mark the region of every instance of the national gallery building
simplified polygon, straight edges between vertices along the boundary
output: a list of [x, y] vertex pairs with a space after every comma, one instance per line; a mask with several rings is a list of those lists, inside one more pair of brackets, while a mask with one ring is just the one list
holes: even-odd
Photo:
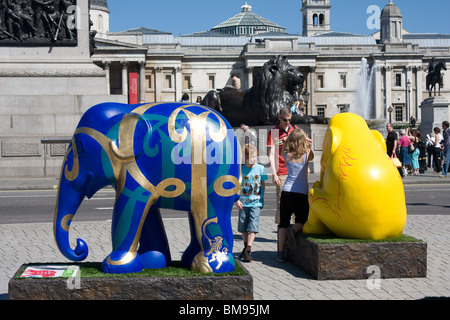
[[[179, 101], [186, 93], [194, 103], [212, 90], [221, 89], [232, 84], [232, 74], [240, 78], [240, 90], [252, 89], [256, 75], [266, 62], [276, 55], [286, 56], [289, 63], [304, 74], [304, 87], [293, 94], [303, 102], [303, 112], [311, 116], [331, 117], [342, 112], [352, 112], [362, 115], [367, 119], [389, 120], [399, 125], [407, 124], [412, 116], [421, 123], [421, 104], [428, 96], [426, 81], [430, 69], [437, 69], [437, 62], [450, 62], [450, 34], [412, 34], [404, 30], [401, 10], [391, 1], [387, 0], [380, 17], [380, 32], [367, 36], [344, 33], [332, 29], [331, 0], [304, 0], [298, 2], [298, 14], [303, 24], [303, 35], [289, 34], [284, 27], [257, 14], [258, 9], [245, 2], [235, 15], [206, 31], [178, 36], [146, 26], [120, 32], [109, 32], [110, 11], [106, 0], [0, 0], [0, 177], [30, 176], [37, 177], [58, 175], [71, 138], [82, 115], [93, 105], [105, 102], [135, 103], [146, 102]], [[441, 100], [450, 100], [450, 71], [442, 71]]]
[[[177, 37], [170, 33], [146, 28], [139, 28], [118, 32], [108, 32], [109, 12], [106, 0], [92, 0], [91, 18], [97, 31], [96, 41], [97, 49], [92, 58], [96, 64], [107, 70], [109, 80], [109, 95], [126, 95], [131, 102], [148, 101], [179, 101], [185, 92], [195, 101], [198, 96], [203, 97], [208, 91], [231, 84], [231, 75], [235, 74], [240, 78], [242, 91], [253, 86], [253, 76], [273, 55], [286, 55], [289, 62], [305, 75], [305, 86], [303, 91], [296, 94], [306, 101], [306, 114], [330, 117], [340, 112], [348, 111], [361, 114], [361, 86], [368, 85], [368, 100], [372, 107], [369, 113], [369, 118], [390, 120], [395, 123], [409, 122], [411, 115], [420, 122], [421, 114], [419, 106], [428, 95], [426, 80], [429, 65], [433, 57], [438, 61], [450, 61], [450, 34], [412, 34], [403, 29], [401, 10], [390, 0], [381, 13], [381, 31], [370, 36], [351, 34], [331, 30], [331, 0], [303, 0], [299, 16], [303, 16], [303, 35], [287, 34], [285, 28], [258, 15], [246, 2], [237, 14], [207, 31]], [[450, 100], [450, 71], [444, 74], [441, 95]], [[363, 59], [367, 66], [368, 84], [360, 76]]]

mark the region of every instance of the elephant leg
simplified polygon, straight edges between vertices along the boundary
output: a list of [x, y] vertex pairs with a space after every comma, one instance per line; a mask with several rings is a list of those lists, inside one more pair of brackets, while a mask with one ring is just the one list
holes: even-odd
[[117, 198], [114, 209], [113, 214], [112, 233], [111, 231], [113, 250], [111, 253], [102, 263], [102, 271], [106, 273], [124, 273], [141, 272], [143, 267], [141, 259], [137, 251], [142, 228], [148, 211], [150, 210], [151, 206], [156, 200], [148, 195], [143, 196], [139, 189], [132, 191], [125, 189]]
[[[222, 202], [214, 208], [214, 217], [205, 219], [201, 221], [193, 214], [193, 227], [191, 224], [191, 234], [196, 234], [199, 244], [200, 250], [195, 256], [191, 265], [191, 269], [203, 272], [211, 272], [220, 273], [233, 271], [235, 268], [235, 261], [232, 253], [233, 243], [233, 235], [230, 218], [218, 218], [230, 216], [233, 203], [227, 205]], [[198, 248], [194, 245], [187, 248], [191, 251], [190, 257], [194, 252]]]
[[230, 204], [215, 209], [217, 217], [212, 219], [205, 221], [203, 228], [204, 237], [207, 241], [204, 245], [205, 249], [205, 254], [208, 258], [209, 265], [213, 270], [213, 272], [218, 273], [230, 272], [235, 270], [235, 259], [233, 255], [233, 243], [234, 239], [230, 216], [234, 202], [230, 202]]
[[190, 243], [187, 248], [184, 252], [181, 259], [183, 266], [190, 268], [195, 257], [201, 250], [200, 244], [197, 240], [197, 238], [194, 219], [191, 211], [190, 213], [189, 211], [188, 216], [190, 231]]
[[140, 242], [138, 253], [141, 259], [144, 269], [150, 269], [163, 268], [170, 265], [171, 259], [170, 251], [166, 233], [163, 224], [159, 208], [152, 206], [147, 214], [141, 233]]

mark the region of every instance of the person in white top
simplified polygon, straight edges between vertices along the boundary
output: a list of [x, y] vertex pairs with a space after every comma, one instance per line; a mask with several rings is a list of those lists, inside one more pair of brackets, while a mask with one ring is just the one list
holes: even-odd
[[291, 231], [297, 233], [302, 230], [303, 224], [307, 221], [309, 211], [308, 194], [309, 190], [308, 181], [308, 162], [314, 159], [314, 154], [311, 148], [311, 141], [302, 129], [295, 129], [288, 137], [282, 149], [282, 156], [285, 158], [288, 174], [282, 190], [280, 202], [280, 223], [278, 226], [278, 244], [277, 261], [284, 261], [284, 248], [286, 241], [287, 230], [290, 225], [290, 219], [293, 212], [295, 215], [295, 223]]

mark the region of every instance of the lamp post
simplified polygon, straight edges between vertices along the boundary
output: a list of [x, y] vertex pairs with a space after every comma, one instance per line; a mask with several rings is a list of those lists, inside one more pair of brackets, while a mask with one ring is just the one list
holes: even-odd
[[392, 106], [389, 106], [388, 110], [387, 110], [389, 114], [389, 123], [392, 123], [392, 114], [393, 110]]
[[407, 84], [407, 98], [406, 96], [407, 101], [406, 118], [407, 122], [410, 117], [410, 95], [411, 87], [411, 83], [408, 79]]
[[307, 90], [306, 88], [301, 94], [302, 97], [304, 102], [305, 102], [305, 115], [308, 115], [308, 109], [309, 95], [310, 95], [308, 91]]

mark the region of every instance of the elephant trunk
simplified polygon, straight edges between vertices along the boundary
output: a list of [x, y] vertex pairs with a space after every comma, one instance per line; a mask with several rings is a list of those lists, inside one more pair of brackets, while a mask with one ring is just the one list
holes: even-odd
[[57, 198], [53, 225], [54, 235], [58, 248], [63, 255], [70, 260], [75, 261], [82, 261], [88, 256], [88, 245], [81, 239], [77, 239], [77, 244], [75, 250], [72, 249], [69, 240], [69, 232], [70, 224], [76, 212], [84, 197], [83, 193], [77, 192], [71, 188], [70, 183], [63, 177], [61, 177]]

